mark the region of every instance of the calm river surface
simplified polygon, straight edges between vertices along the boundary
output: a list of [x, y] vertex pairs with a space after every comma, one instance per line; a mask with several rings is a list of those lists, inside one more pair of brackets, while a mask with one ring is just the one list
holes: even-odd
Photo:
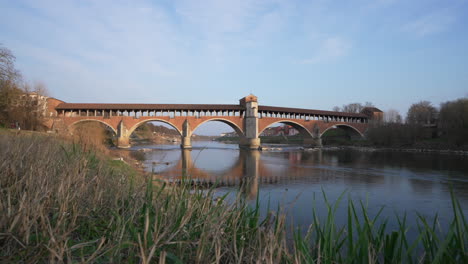
[[145, 152], [147, 169], [169, 180], [179, 180], [184, 170], [193, 178], [205, 182], [217, 182], [220, 187], [216, 189], [219, 195], [229, 192], [229, 197], [234, 197], [238, 192], [253, 204], [258, 194], [264, 215], [270, 204], [270, 209], [277, 209], [279, 204], [286, 214], [288, 222], [300, 226], [305, 230], [312, 222], [312, 211], [314, 206], [321, 217], [326, 214], [322, 190], [327, 194], [328, 200], [333, 202], [345, 191], [345, 196], [337, 212], [337, 220], [341, 225], [346, 222], [348, 197], [358, 204], [361, 199], [372, 217], [384, 206], [382, 216], [389, 218], [390, 228], [395, 228], [397, 224], [395, 214], [402, 216], [405, 212], [408, 216], [408, 223], [416, 229], [416, 212], [428, 217], [433, 217], [437, 212], [440, 218], [441, 226], [444, 230], [452, 214], [449, 185], [452, 184], [454, 192], [459, 200], [466, 216], [468, 216], [468, 157], [460, 155], [425, 153], [377, 152], [365, 152], [353, 150], [335, 150], [303, 151], [295, 147], [281, 146], [282, 150], [266, 151], [240, 151], [237, 145], [207, 141], [193, 142], [194, 150], [181, 150], [178, 145], [157, 145], [133, 147], [134, 151], [143, 148], [153, 150]]

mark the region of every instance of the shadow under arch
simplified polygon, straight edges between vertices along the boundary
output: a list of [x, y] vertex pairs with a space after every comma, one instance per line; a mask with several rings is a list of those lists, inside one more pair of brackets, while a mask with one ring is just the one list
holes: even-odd
[[204, 121], [197, 125], [192, 129], [191, 134], [193, 134], [197, 128], [206, 123], [209, 122], [213, 121], [216, 122], [216, 121], [221, 122], [229, 126], [236, 132], [239, 137], [243, 137], [244, 135], [244, 133], [241, 128], [237, 126], [238, 125], [229, 120], [221, 118], [212, 118], [214, 119], [209, 119]]
[[270, 124], [261, 131], [259, 131], [259, 135], [264, 132], [267, 128], [271, 127], [272, 125], [280, 123], [292, 126], [295, 129], [305, 138], [313, 138], [312, 132], [300, 124], [293, 121], [287, 120], [281, 120]]
[[335, 129], [338, 128], [343, 130], [347, 132], [348, 135], [352, 138], [358, 138], [363, 139], [364, 137], [364, 136], [359, 130], [352, 126], [347, 124], [338, 124], [331, 126], [323, 131], [320, 135], [320, 138], [328, 131], [331, 129]]
[[109, 124], [103, 121], [94, 119], [83, 119], [72, 123], [69, 127], [73, 128], [77, 126], [76, 125], [80, 123], [93, 122], [97, 122], [103, 124], [108, 128], [109, 128], [113, 131], [114, 135], [116, 135], [118, 134], [116, 130]]
[[175, 125], [168, 121], [162, 119], [156, 118], [150, 118], [152, 119], [147, 119], [139, 122], [135, 124], [132, 128], [129, 129], [128, 134], [129, 135], [131, 135], [137, 128], [146, 123], [151, 122], [161, 122], [169, 125], [173, 128], [178, 132], [181, 137], [182, 135], [182, 133]]

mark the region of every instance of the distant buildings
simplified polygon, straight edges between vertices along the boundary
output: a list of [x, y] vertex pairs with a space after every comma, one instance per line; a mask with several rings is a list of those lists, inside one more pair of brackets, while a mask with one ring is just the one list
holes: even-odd
[[293, 136], [299, 134], [299, 133], [296, 129], [289, 125], [282, 125], [284, 126], [270, 127], [266, 129], [262, 132], [261, 136]]
[[230, 132], [228, 133], [222, 133], [221, 132], [220, 137], [238, 137], [238, 134], [235, 132]]
[[27, 92], [29, 93], [24, 93], [19, 97], [19, 101], [15, 105], [26, 109], [32, 113], [39, 117], [53, 117], [57, 116], [57, 112], [55, 109], [56, 106], [63, 102], [63, 101], [34, 92]]
[[[263, 131], [260, 136], [293, 136], [299, 134], [299, 133], [296, 129], [289, 125], [282, 125], [284, 126], [270, 127], [268, 128]], [[236, 137], [238, 136], [236, 132], [231, 132], [229, 133], [222, 133], [221, 132], [220, 137]]]

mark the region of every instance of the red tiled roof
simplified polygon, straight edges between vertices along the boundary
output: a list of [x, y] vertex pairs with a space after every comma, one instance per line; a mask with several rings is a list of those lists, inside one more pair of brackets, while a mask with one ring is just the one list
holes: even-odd
[[315, 110], [311, 109], [289, 108], [285, 107], [265, 106], [259, 106], [259, 111], [273, 112], [290, 113], [313, 115], [323, 115], [336, 116], [353, 117], [357, 117], [368, 118], [368, 116], [360, 113], [334, 112], [336, 111]]
[[206, 104], [104, 104], [82, 103], [62, 103], [57, 106], [55, 110], [121, 110], [144, 110], [142, 111], [151, 110], [214, 110], [234, 110], [236, 111], [245, 109], [239, 105], [210, 104], [204, 105]]
[[[243, 106], [238, 105], [216, 104], [112, 104], [76, 103], [61, 103], [56, 108], [56, 110], [118, 110], [123, 111], [127, 110], [130, 111], [137, 110], [135, 111], [172, 110], [188, 110], [211, 111], [220, 111], [224, 110], [239, 111], [245, 110]], [[258, 110], [261, 111], [274, 112], [289, 113], [313, 115], [323, 115], [349, 117], [357, 117], [368, 118], [367, 115], [360, 113], [352, 113], [317, 110], [309, 109], [293, 108], [269, 106], [264, 106], [260, 105]]]

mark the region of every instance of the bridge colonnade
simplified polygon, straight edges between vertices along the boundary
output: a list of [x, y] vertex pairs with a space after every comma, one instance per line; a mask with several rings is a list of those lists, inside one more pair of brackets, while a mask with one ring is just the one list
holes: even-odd
[[50, 129], [70, 131], [75, 124], [86, 121], [96, 121], [107, 125], [117, 136], [117, 146], [123, 148], [130, 147], [130, 136], [142, 124], [153, 121], [159, 121], [168, 124], [178, 131], [181, 137], [181, 148], [186, 149], [192, 148], [191, 137], [194, 131], [205, 122], [214, 121], [220, 121], [232, 127], [239, 136], [241, 148], [258, 149], [261, 143], [259, 136], [262, 132], [273, 124], [280, 123], [291, 125], [303, 136], [305, 145], [314, 146], [321, 146], [321, 137], [328, 129], [342, 127], [361, 137], [363, 136], [371, 121], [381, 119], [382, 112], [376, 108], [368, 109], [362, 113], [348, 113], [328, 111], [266, 106], [259, 105], [257, 97], [253, 95], [249, 95], [239, 100], [239, 104], [233, 105], [227, 105], [211, 104], [207, 105], [197, 104], [83, 104], [67, 103], [60, 101], [54, 104], [55, 114], [49, 119]]

